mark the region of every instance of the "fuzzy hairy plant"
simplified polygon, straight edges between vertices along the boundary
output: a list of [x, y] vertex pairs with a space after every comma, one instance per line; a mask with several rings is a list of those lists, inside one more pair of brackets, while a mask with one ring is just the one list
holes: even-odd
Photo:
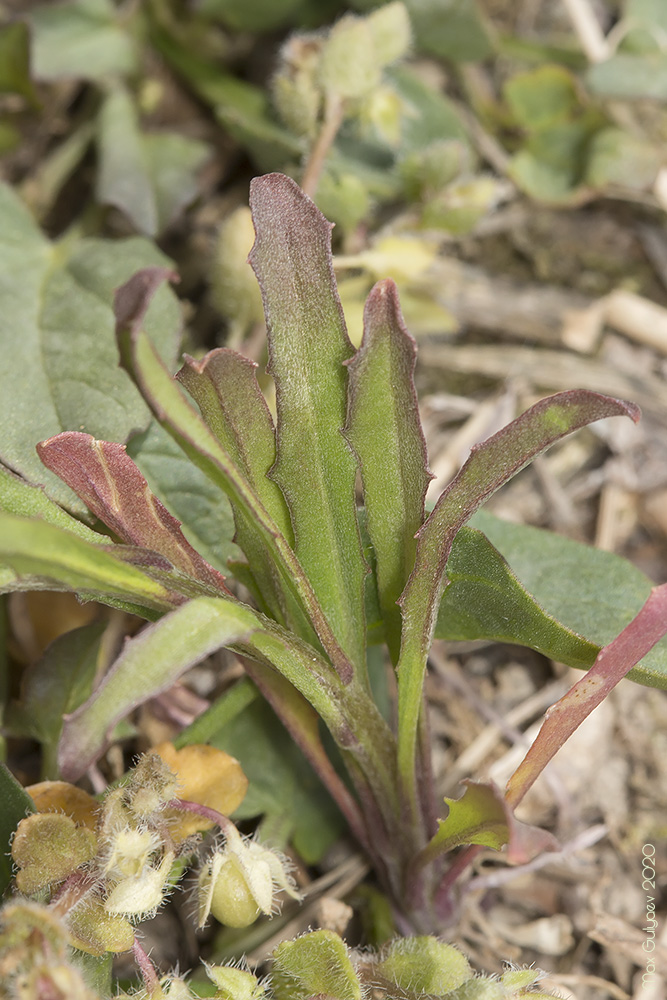
[[[128, 642], [89, 696], [72, 697], [44, 738], [63, 777], [74, 781], [104, 752], [116, 726], [140, 703], [168, 688], [190, 667], [220, 647], [232, 648], [324, 783], [372, 864], [403, 930], [427, 934], [442, 929], [455, 907], [454, 885], [480, 846], [506, 847], [511, 861], [520, 862], [555, 846], [552, 836], [517, 822], [513, 810], [553, 753], [607, 692], [633, 667], [637, 680], [665, 687], [665, 657], [640, 662], [667, 630], [667, 589], [646, 587], [609, 644], [581, 635], [542, 608], [480, 528], [465, 526], [485, 501], [535, 457], [566, 435], [596, 420], [614, 416], [640, 417], [635, 404], [578, 389], [541, 400], [478, 447], [428, 513], [424, 505], [430, 475], [413, 381], [416, 347], [402, 320], [396, 287], [390, 279], [377, 283], [366, 301], [364, 339], [356, 352], [348, 339], [332, 269], [329, 224], [293, 181], [277, 173], [254, 180], [250, 199], [256, 237], [250, 260], [260, 284], [268, 328], [269, 367], [276, 389], [276, 426], [258, 385], [253, 362], [228, 349], [216, 349], [202, 359], [187, 357], [174, 379], [144, 328], [144, 317], [156, 288], [174, 275], [162, 266], [142, 270], [119, 289], [114, 302], [121, 364], [162, 428], [230, 502], [238, 553], [227, 568], [252, 597], [244, 604], [222, 572], [197, 553], [124, 448], [79, 431], [65, 431], [37, 445], [41, 461], [77, 494], [112, 537], [87, 528], [37, 488], [5, 471], [1, 477], [0, 553], [6, 590], [65, 589], [139, 614], [153, 622]], [[434, 797], [423, 686], [431, 642], [438, 636], [454, 639], [497, 638], [522, 643], [565, 663], [591, 670], [555, 708], [505, 793], [488, 783], [472, 782], [442, 811]], [[368, 649], [383, 640], [396, 677], [397, 704], [386, 718], [374, 697]], [[553, 559], [553, 588], [571, 590], [566, 546]], [[587, 579], [603, 609], [610, 563]], [[518, 529], [534, 563], [543, 559], [542, 542]], [[334, 739], [345, 779], [323, 743], [319, 719]], [[592, 551], [577, 546], [578, 567], [594, 562]], [[360, 472], [364, 502], [359, 510], [354, 489]], [[461, 845], [467, 848], [449, 863], [446, 855]]]

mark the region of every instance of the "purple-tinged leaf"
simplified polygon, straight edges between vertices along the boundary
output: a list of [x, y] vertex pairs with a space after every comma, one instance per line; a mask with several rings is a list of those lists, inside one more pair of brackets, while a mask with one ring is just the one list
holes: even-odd
[[[172, 436], [191, 459], [244, 513], [248, 520], [256, 525], [273, 557], [276, 570], [276, 605], [271, 611], [278, 621], [282, 610], [280, 602], [286, 590], [291, 591], [302, 606], [339, 676], [348, 683], [352, 678], [352, 668], [322, 610], [308, 578], [289, 544], [246, 479], [200, 416], [186, 399], [158, 355], [149, 339], [140, 328], [140, 318], [147, 306], [141, 296], [151, 297], [155, 284], [140, 271], [117, 294], [117, 301], [121, 304], [117, 326], [117, 337], [122, 365], [135, 383], [160, 423]], [[131, 308], [124, 308], [125, 301], [130, 301]]]
[[257, 617], [251, 610], [226, 599], [202, 597], [188, 602], [126, 642], [123, 650], [91, 697], [72, 714], [65, 716], [58, 756], [61, 773], [68, 780], [76, 780], [103, 752], [113, 726], [140, 704], [170, 687], [189, 668], [217, 649], [249, 635], [258, 625]]
[[185, 363], [176, 376], [197, 403], [205, 421], [262, 501], [266, 509], [286, 538], [290, 540], [292, 533], [290, 518], [284, 498], [278, 487], [267, 476], [276, 459], [275, 431], [271, 415], [255, 375], [256, 363], [231, 350], [221, 348], [210, 352], [200, 361], [185, 355]]
[[[293, 536], [289, 512], [283, 495], [279, 488], [267, 475], [276, 459], [276, 445], [273, 421], [255, 376], [256, 363], [231, 350], [217, 348], [199, 361], [186, 356], [184, 366], [175, 376], [188, 391], [199, 407], [205, 422], [258, 497], [286, 540], [291, 543]], [[276, 588], [276, 572], [273, 558], [255, 522], [247, 517], [244, 508], [233, 503], [237, 543], [246, 555], [252, 577], [250, 588], [261, 607]], [[299, 605], [288, 591], [281, 594], [281, 621], [310, 641], [314, 641], [314, 635]]]
[[79, 432], [64, 432], [36, 446], [43, 463], [77, 493], [91, 511], [125, 543], [151, 549], [165, 557], [179, 570], [213, 588], [228, 593], [223, 575], [213, 568], [195, 551], [182, 534], [179, 521], [171, 515], [150, 489], [145, 479], [122, 445], [96, 440], [90, 435]]
[[400, 600], [403, 617], [403, 635], [398, 671], [399, 701], [399, 771], [404, 791], [410, 801], [415, 802], [414, 759], [424, 673], [443, 588], [445, 568], [456, 533], [488, 498], [539, 454], [566, 435], [596, 420], [617, 415], [626, 415], [637, 421], [641, 412], [636, 405], [584, 390], [572, 390], [543, 399], [497, 433], [474, 448], [465, 464], [440, 497], [433, 511], [420, 530], [414, 569]]
[[462, 784], [466, 786], [463, 796], [458, 799], [444, 798], [448, 809], [447, 818], [439, 820], [438, 831], [420, 855], [417, 863], [419, 867], [452, 850], [463, 845], [479, 845], [498, 850], [508, 844], [508, 858], [511, 863], [525, 863], [543, 851], [558, 849], [558, 842], [549, 832], [518, 822], [499, 789], [491, 783], [465, 780]]
[[416, 549], [415, 535], [423, 523], [425, 497], [430, 477], [413, 378], [416, 359], [416, 344], [404, 326], [395, 283], [389, 279], [375, 285], [368, 297], [365, 308], [363, 340], [357, 353], [347, 362], [349, 377], [348, 408], [345, 435], [359, 460], [363, 486], [367, 528], [376, 556], [378, 591], [386, 638], [394, 661], [398, 660], [401, 630], [401, 614], [397, 603], [413, 567]]
[[366, 569], [361, 550], [355, 503], [356, 460], [340, 431], [345, 423], [347, 375], [343, 364], [352, 354], [334, 278], [331, 251], [331, 225], [292, 179], [277, 173], [252, 180], [250, 202], [257, 237], [249, 258], [261, 287], [269, 334], [269, 369], [275, 380], [278, 419], [277, 432], [277, 460], [270, 475], [285, 494], [292, 518], [296, 551], [340, 646], [359, 670], [365, 669], [365, 630], [363, 596]]
[[578, 727], [620, 681], [653, 647], [667, 632], [667, 583], [653, 589], [642, 610], [616, 638], [601, 650], [593, 666], [566, 694], [547, 711], [544, 723], [522, 762], [509, 780], [506, 791], [506, 798], [511, 807], [516, 807], [546, 765]]

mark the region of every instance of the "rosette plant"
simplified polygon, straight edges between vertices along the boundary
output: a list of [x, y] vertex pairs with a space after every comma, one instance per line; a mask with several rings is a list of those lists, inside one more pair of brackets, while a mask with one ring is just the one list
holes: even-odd
[[[336, 802], [390, 898], [402, 930], [423, 933], [441, 930], [452, 909], [454, 883], [480, 846], [506, 847], [516, 862], [554, 844], [550, 836], [517, 822], [512, 811], [556, 748], [631, 667], [642, 682], [666, 687], [665, 657], [639, 663], [667, 629], [667, 592], [647, 584], [609, 646], [577, 633], [548, 614], [517, 578], [484, 532], [466, 524], [487, 499], [531, 460], [566, 435], [600, 418], [640, 415], [636, 405], [579, 389], [545, 398], [475, 449], [429, 513], [424, 503], [430, 476], [413, 381], [416, 346], [402, 322], [396, 286], [388, 279], [375, 285], [366, 304], [363, 342], [356, 352], [348, 339], [333, 273], [329, 223], [290, 178], [274, 173], [253, 181], [250, 198], [256, 237], [250, 259], [262, 291], [268, 331], [269, 367], [276, 389], [276, 426], [260, 389], [252, 362], [229, 349], [216, 349], [199, 361], [188, 356], [174, 379], [142, 326], [153, 291], [170, 273], [161, 267], [143, 270], [117, 291], [115, 304], [120, 362], [163, 428], [230, 501], [240, 558], [228, 564], [234, 585], [192, 547], [122, 446], [69, 430], [37, 445], [42, 462], [78, 494], [109, 534], [88, 528], [27, 482], [3, 472], [0, 547], [5, 589], [63, 589], [137, 613], [152, 622], [130, 640], [85, 702], [70, 702], [54, 753], [62, 776], [74, 781], [102, 754], [116, 724], [141, 702], [170, 686], [185, 670], [222, 646], [234, 650]], [[423, 687], [433, 637], [456, 639], [496, 638], [525, 644], [559, 661], [590, 670], [554, 710], [505, 792], [485, 783], [468, 783], [462, 798], [439, 805], [434, 795]], [[397, 703], [386, 718], [374, 695], [367, 650], [383, 641], [396, 678]], [[529, 529], [517, 529], [536, 564], [547, 557]], [[564, 578], [569, 550], [563, 542], [551, 570]], [[606, 569], [591, 578], [603, 606]], [[329, 754], [319, 720], [335, 741], [337, 761]], [[580, 545], [576, 557], [584, 567], [594, 554]], [[468, 844], [451, 863], [446, 852]]]

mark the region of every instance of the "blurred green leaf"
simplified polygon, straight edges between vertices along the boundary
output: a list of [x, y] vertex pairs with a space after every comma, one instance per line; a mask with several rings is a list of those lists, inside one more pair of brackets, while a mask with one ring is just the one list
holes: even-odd
[[625, 0], [623, 14], [624, 18], [630, 22], [634, 22], [642, 24], [655, 33], [658, 41], [660, 32], [667, 32], [667, 8], [662, 0]]
[[409, 67], [398, 66], [387, 69], [387, 77], [406, 106], [406, 113], [402, 119], [401, 156], [411, 151], [422, 152], [429, 144], [450, 139], [459, 140], [468, 151], [470, 148], [467, 133], [453, 104], [447, 97], [428, 85]]
[[[15, 732], [18, 724], [20, 731], [47, 746], [46, 761], [52, 760], [61, 733], [64, 715], [75, 710], [89, 697], [98, 670], [101, 642], [107, 624], [103, 622], [84, 626], [64, 634], [51, 643], [41, 658], [28, 666], [23, 675], [19, 702], [13, 705], [8, 719], [11, 730]], [[48, 767], [41, 777], [53, 779], [60, 776]]]
[[503, 93], [517, 124], [529, 131], [542, 129], [569, 121], [579, 105], [576, 82], [575, 78], [564, 67], [553, 65], [545, 65], [533, 70], [516, 74], [504, 84]]
[[144, 135], [140, 128], [136, 106], [128, 91], [117, 84], [109, 93], [103, 102], [98, 121], [99, 162], [96, 183], [96, 197], [101, 203], [113, 205], [125, 213], [140, 231], [154, 237], [197, 195], [196, 172], [211, 154], [205, 144], [174, 133]]
[[[32, 482], [46, 484], [50, 496], [81, 514], [86, 509], [61, 481], [42, 466], [35, 451], [35, 444], [64, 430], [84, 430], [103, 440], [122, 441], [149, 423], [149, 411], [132, 384], [118, 367], [111, 302], [114, 289], [143, 265], [167, 262], [155, 247], [139, 237], [115, 242], [98, 239], [68, 239], [52, 244], [45, 238], [23, 204], [8, 186], [0, 186], [0, 214], [4, 222], [0, 234], [0, 338], [6, 353], [0, 372], [0, 459]], [[168, 365], [173, 365], [179, 340], [180, 310], [173, 294], [166, 287], [160, 291], [147, 319], [146, 327]]]
[[650, 189], [662, 164], [664, 157], [662, 149], [656, 144], [618, 128], [610, 127], [599, 131], [593, 137], [589, 145], [584, 182], [598, 189], [603, 189], [609, 184], [622, 186], [636, 190]]
[[10, 850], [12, 837], [20, 821], [26, 816], [34, 812], [35, 808], [32, 800], [4, 763], [0, 762], [0, 800], [4, 806], [0, 810], [0, 898], [12, 879], [13, 867]]
[[[608, 645], [637, 614], [649, 596], [653, 582], [629, 562], [614, 554], [590, 547], [547, 531], [503, 521], [485, 512], [477, 512], [470, 524], [481, 530], [505, 557], [519, 580], [545, 611], [567, 627], [599, 646]], [[627, 675], [633, 680], [649, 686], [667, 689], [667, 640], [663, 640]]]
[[605, 98], [636, 99], [649, 98], [660, 101], [667, 100], [667, 52], [634, 54], [619, 52], [603, 62], [599, 62], [590, 67], [586, 75], [586, 82], [592, 93]]
[[489, 57], [493, 51], [490, 37], [482, 20], [475, 0], [405, 0], [412, 22], [417, 44], [422, 50], [439, 58], [456, 62], [477, 61]]
[[153, 421], [147, 431], [131, 439], [126, 450], [137, 464], [155, 494], [162, 500], [169, 511], [182, 522], [183, 532], [193, 546], [207, 562], [223, 572], [227, 572], [227, 559], [240, 557], [240, 552], [233, 542], [234, 524], [229, 500], [198, 467], [190, 461], [176, 442], [157, 422]]
[[200, 7], [202, 14], [219, 20], [227, 27], [233, 30], [266, 33], [289, 24], [304, 5], [304, 0], [253, 0], [252, 4], [246, 0], [201, 0]]
[[0, 93], [6, 93], [19, 94], [28, 100], [33, 105], [37, 104], [37, 95], [30, 76], [29, 45], [28, 27], [25, 23], [19, 21], [0, 27]]
[[131, 73], [137, 69], [137, 52], [134, 40], [122, 25], [120, 12], [111, 0], [73, 0], [60, 4], [46, 4], [33, 10], [30, 15], [32, 34], [32, 60], [33, 72], [38, 79], [50, 80], [71, 77], [98, 80], [111, 75], [122, 75]]

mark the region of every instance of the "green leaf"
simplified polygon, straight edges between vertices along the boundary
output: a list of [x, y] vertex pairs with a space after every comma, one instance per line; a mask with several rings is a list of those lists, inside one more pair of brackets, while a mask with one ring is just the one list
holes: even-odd
[[516, 74], [504, 84], [503, 94], [517, 124], [528, 131], [540, 130], [569, 122], [579, 106], [576, 80], [572, 74], [562, 66], [552, 65], [544, 65], [535, 69]]
[[10, 851], [11, 843], [15, 830], [22, 819], [35, 811], [32, 800], [4, 763], [0, 762], [0, 800], [4, 806], [0, 810], [0, 898], [12, 879], [12, 863]]
[[442, 59], [457, 61], [475, 61], [485, 59], [493, 53], [489, 36], [481, 19], [475, 0], [405, 0], [410, 16], [418, 46], [430, 54]]
[[646, 98], [661, 101], [667, 100], [667, 52], [633, 54], [620, 52], [608, 59], [591, 66], [586, 75], [586, 82], [593, 94], [606, 98], [639, 99]]
[[583, 182], [601, 190], [611, 184], [623, 185], [636, 190], [649, 189], [654, 182], [663, 160], [663, 155], [660, 147], [649, 142], [640, 136], [633, 135], [621, 129], [610, 127], [601, 130], [595, 134], [588, 148], [588, 160]]
[[203, 14], [218, 19], [227, 27], [233, 30], [266, 33], [282, 27], [290, 23], [296, 11], [303, 6], [303, 0], [255, 0], [250, 4], [245, 0], [202, 0], [200, 7]]
[[57, 4], [45, 4], [32, 11], [30, 18], [32, 33], [32, 56], [33, 72], [37, 78], [49, 80], [73, 77], [98, 80], [107, 76], [129, 74], [137, 68], [137, 53], [133, 37], [120, 25], [120, 14], [111, 0], [72, 0], [72, 2]]
[[[485, 512], [478, 512], [470, 522], [486, 535], [508, 561], [517, 577], [546, 613], [595, 644], [596, 656], [600, 647], [609, 644], [638, 613], [650, 594], [652, 583], [641, 571], [619, 556], [574, 541], [544, 530], [506, 522]], [[667, 689], [667, 640], [661, 640], [628, 675], [630, 679], [649, 686]], [[566, 661], [574, 666], [582, 666], [575, 659]]]
[[[150, 298], [158, 284], [171, 273], [162, 268], [149, 268], [137, 274], [117, 292], [115, 302], [117, 321], [117, 333], [122, 365], [138, 386], [158, 419], [197, 466], [217, 484], [257, 527], [274, 558], [276, 569], [276, 587], [289, 589], [298, 599], [337, 670], [346, 680], [351, 680], [351, 669], [318, 603], [310, 583], [293, 551], [242, 474], [199, 415], [184, 397], [178, 384], [169, 374], [150, 340], [140, 328]], [[279, 588], [274, 595], [279, 603], [281, 592]], [[276, 618], [280, 619], [280, 607], [278, 603]]]
[[29, 46], [29, 38], [27, 25], [19, 21], [0, 27], [0, 93], [9, 93], [22, 95], [33, 106], [39, 104], [35, 88], [30, 77]]
[[409, 112], [403, 116], [401, 130], [401, 154], [405, 155], [411, 151], [420, 152], [432, 143], [448, 140], [457, 140], [462, 144], [467, 152], [472, 153], [468, 136], [453, 102], [423, 81], [414, 71], [404, 66], [398, 66], [387, 69], [387, 76], [393, 87], [406, 104]]
[[277, 460], [270, 474], [286, 496], [294, 529], [296, 554], [311, 582], [333, 632], [348, 658], [361, 670], [365, 664], [363, 591], [365, 568], [361, 552], [354, 494], [356, 462], [341, 434], [346, 412], [346, 375], [343, 364], [352, 353], [334, 280], [330, 244], [330, 226], [309, 198], [288, 178], [278, 173], [255, 179], [251, 185], [251, 208], [257, 235], [250, 259], [262, 289], [269, 334], [270, 371], [275, 379], [278, 417]]
[[148, 172], [146, 159], [139, 128], [138, 114], [134, 102], [126, 89], [116, 84], [102, 104], [98, 120], [98, 142], [99, 162], [96, 183], [96, 197], [99, 202], [117, 207], [129, 217], [140, 231], [149, 236], [154, 236], [158, 229], [157, 207]]
[[[10, 724], [14, 729], [17, 721], [21, 722], [23, 731], [47, 746], [47, 750], [55, 750], [63, 726], [63, 716], [79, 707], [89, 696], [98, 670], [102, 637], [107, 623], [95, 623], [67, 632], [52, 642], [39, 660], [29, 665], [23, 675], [18, 712], [11, 715]], [[54, 779], [60, 776], [56, 773], [47, 773], [41, 777]]]
[[387, 992], [410, 996], [428, 995], [441, 997], [454, 991], [465, 982], [473, 979], [473, 972], [467, 959], [457, 948], [433, 937], [411, 936], [392, 941], [382, 952], [381, 960], [374, 969], [394, 987]]
[[438, 821], [438, 830], [419, 857], [420, 866], [462, 845], [481, 845], [497, 850], [508, 844], [508, 858], [511, 863], [524, 863], [545, 850], [558, 850], [559, 846], [555, 838], [548, 832], [518, 821], [500, 791], [490, 783], [464, 780], [465, 792], [459, 799], [444, 798], [448, 811], [447, 818]]
[[292, 539], [292, 528], [288, 509], [280, 489], [267, 477], [276, 459], [276, 445], [273, 421], [255, 374], [256, 363], [231, 350], [216, 349], [199, 361], [185, 355], [185, 363], [176, 376], [196, 401], [207, 424], [255, 492], [287, 540]]
[[264, 816], [263, 823], [282, 830], [286, 842], [290, 840], [306, 863], [315, 865], [345, 829], [341, 815], [304, 756], [271, 709], [264, 701], [256, 700], [210, 737], [208, 742], [238, 758], [249, 781], [248, 793], [234, 816], [239, 820]]
[[96, 544], [79, 537], [70, 531], [45, 522], [0, 513], [0, 565], [9, 567], [18, 578], [2, 584], [5, 590], [51, 589], [73, 591], [86, 600], [94, 599], [114, 606], [126, 607], [136, 613], [152, 617], [173, 607], [179, 598], [145, 573], [126, 562], [109, 547]]
[[[435, 637], [450, 640], [489, 639], [520, 644], [539, 651], [555, 660], [585, 669], [591, 666], [600, 648], [595, 643], [588, 641], [547, 614], [520, 583], [503, 557], [481, 532], [465, 526], [457, 533], [446, 567], [448, 581], [441, 601], [435, 633]], [[539, 561], [542, 553], [536, 548], [532, 557]]]
[[217, 649], [249, 635], [257, 626], [257, 618], [251, 610], [228, 600], [204, 597], [192, 600], [146, 628], [136, 637], [126, 641], [122, 652], [91, 697], [65, 720], [59, 750], [59, 762], [62, 774], [69, 780], [78, 778], [103, 750], [113, 726], [144, 701], [167, 689], [189, 668]]
[[361, 1000], [362, 992], [361, 985], [350, 958], [347, 947], [340, 936], [332, 931], [322, 929], [309, 932], [294, 940], [281, 943], [273, 952], [272, 987], [276, 1000], [306, 1000], [310, 997], [318, 996], [340, 1000]]
[[639, 409], [633, 404], [617, 400], [584, 390], [572, 390], [543, 399], [507, 426], [474, 449], [466, 463], [442, 494], [419, 533], [415, 566], [401, 599], [403, 615], [403, 639], [398, 669], [399, 701], [399, 769], [407, 794], [414, 795], [414, 755], [421, 702], [424, 671], [441, 597], [445, 567], [457, 532], [492, 494], [540, 453], [571, 432], [595, 420], [614, 415], [627, 415], [639, 420]]
[[42, 487], [31, 485], [2, 466], [0, 466], [0, 511], [23, 518], [33, 517], [66, 530], [85, 540], [96, 543], [107, 543], [106, 537], [92, 530], [69, 514], [49, 498]]
[[128, 91], [117, 84], [103, 102], [98, 121], [99, 166], [96, 182], [96, 197], [101, 203], [112, 205], [124, 212], [142, 233], [152, 237], [162, 231], [197, 194], [196, 172], [210, 156], [210, 150], [205, 144], [174, 133], [144, 135], [140, 129], [137, 107]]
[[[35, 451], [35, 444], [64, 430], [84, 430], [103, 440], [121, 441], [148, 424], [149, 412], [133, 385], [118, 367], [111, 303], [113, 290], [143, 264], [164, 263], [165, 259], [150, 243], [138, 238], [113, 242], [98, 239], [68, 240], [53, 244], [46, 240], [22, 203], [8, 186], [0, 186], [0, 215], [4, 221], [0, 235], [0, 340], [4, 349], [4, 362], [0, 369], [0, 459], [31, 482], [44, 483], [50, 496], [77, 512], [84, 513], [83, 504], [53, 475], [43, 468]], [[180, 328], [180, 309], [173, 294], [162, 289], [146, 321], [147, 331], [170, 366], [175, 358]]]
[[[275, 432], [271, 416], [256, 379], [254, 363], [230, 350], [218, 349], [210, 353], [200, 362], [186, 356], [186, 363], [176, 376], [197, 403], [207, 425], [260, 501], [287, 541], [292, 544], [293, 534], [289, 512], [281, 491], [267, 476], [276, 458]], [[259, 606], [310, 641], [315, 637], [302, 612], [288, 593], [275, 596], [279, 599], [271, 603], [270, 596], [276, 589], [276, 573], [273, 558], [253, 518], [248, 518], [246, 506], [233, 502], [236, 531], [235, 540], [246, 556], [252, 576], [251, 587]]]
[[375, 554], [378, 591], [388, 645], [395, 662], [400, 649], [401, 617], [397, 602], [412, 570], [416, 548], [415, 536], [423, 521], [425, 496], [429, 481], [426, 448], [420, 420], [413, 378], [416, 359], [416, 343], [405, 328], [394, 282], [389, 279], [374, 286], [367, 300], [364, 316], [364, 333], [360, 350], [347, 363], [349, 374], [348, 410], [345, 436], [358, 456], [363, 484], [366, 525]]
[[86, 504], [90, 511], [112, 530], [123, 543], [152, 550], [165, 557], [176, 569], [215, 590], [229, 593], [221, 573], [210, 566], [186, 540], [180, 529], [180, 522], [171, 515], [149, 488], [143, 476], [122, 445], [96, 440], [91, 436], [77, 432], [64, 432], [38, 445], [38, 454], [46, 466], [66, 482]]
[[131, 439], [126, 450], [137, 464], [154, 493], [162, 500], [169, 511], [182, 522], [183, 532], [193, 546], [208, 563], [224, 572], [227, 568], [227, 559], [238, 559], [241, 553], [233, 542], [234, 528], [233, 517], [228, 499], [199, 468], [190, 461], [179, 446], [157, 421], [153, 421], [146, 432]]

